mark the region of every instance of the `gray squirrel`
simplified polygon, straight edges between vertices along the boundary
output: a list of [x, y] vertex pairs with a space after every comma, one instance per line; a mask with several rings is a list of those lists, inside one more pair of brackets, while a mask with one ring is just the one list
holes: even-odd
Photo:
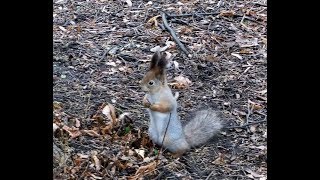
[[219, 132], [223, 127], [220, 119], [215, 111], [211, 109], [200, 110], [196, 112], [194, 117], [183, 127], [179, 118], [177, 111], [177, 103], [176, 99], [173, 95], [171, 90], [167, 83], [166, 72], [166, 66], [168, 62], [165, 55], [157, 51], [153, 56], [151, 60], [150, 67], [148, 71], [140, 82], [141, 89], [146, 92], [146, 94], [143, 99], [143, 105], [148, 109], [150, 120], [148, 132], [151, 140], [161, 146], [163, 141], [163, 147], [167, 149], [174, 154], [174, 157], [179, 157], [191, 148], [203, 144]]

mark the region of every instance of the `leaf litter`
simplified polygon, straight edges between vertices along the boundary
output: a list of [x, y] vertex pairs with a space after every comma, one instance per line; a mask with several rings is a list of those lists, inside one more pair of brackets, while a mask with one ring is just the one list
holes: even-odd
[[[205, 1], [201, 3], [188, 1], [175, 2], [127, 1], [85, 1], [70, 0], [53, 2], [53, 100], [53, 133], [55, 156], [61, 163], [54, 163], [54, 179], [126, 179], [130, 178], [161, 179], [168, 177], [184, 179], [229, 179], [233, 177], [240, 179], [267, 179], [266, 147], [267, 137], [266, 123], [260, 123], [243, 128], [232, 129], [222, 132], [220, 136], [208, 144], [188, 151], [182, 158], [174, 159], [168, 151], [160, 151], [161, 147], [153, 145], [148, 136], [148, 117], [141, 103], [144, 94], [137, 84], [147, 69], [155, 47], [166, 53], [168, 58], [168, 80], [175, 94], [179, 94], [179, 113], [182, 123], [186, 123], [191, 113], [201, 107], [213, 107], [221, 111], [228, 126], [236, 126], [251, 122], [264, 120], [267, 110], [267, 91], [266, 78], [267, 56], [266, 52], [267, 44], [267, 7], [259, 5], [254, 1], [237, 1], [232, 3], [225, 1]], [[167, 19], [169, 26], [174, 30], [181, 41], [192, 54], [192, 59], [182, 53], [179, 46], [167, 31], [162, 28], [164, 22], [159, 14], [162, 10], [173, 17]], [[161, 158], [155, 164], [158, 153]]]

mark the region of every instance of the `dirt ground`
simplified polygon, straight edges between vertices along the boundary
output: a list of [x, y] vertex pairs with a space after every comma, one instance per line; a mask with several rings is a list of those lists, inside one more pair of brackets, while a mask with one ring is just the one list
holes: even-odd
[[[196, 1], [138, 1], [78, 0], [53, 0], [53, 98], [54, 156], [53, 169], [54, 179], [227, 179], [267, 179], [267, 12], [266, 1], [261, 0], [237, 1], [214, 0]], [[183, 124], [187, 122], [193, 112], [204, 107], [211, 107], [219, 111], [226, 127], [222, 132], [205, 145], [190, 150], [180, 158], [173, 158], [168, 151], [160, 152], [160, 147], [154, 146], [147, 137], [148, 115], [142, 105], [143, 92], [138, 85], [146, 70], [153, 54], [150, 50], [157, 46], [163, 47], [171, 41], [171, 45], [166, 51], [172, 55], [172, 66], [168, 68], [168, 80], [174, 92], [178, 92], [179, 113]], [[187, 56], [175, 42], [171, 35], [164, 27], [161, 13], [165, 13], [169, 24], [192, 57]], [[177, 86], [179, 76], [191, 80], [189, 86]], [[109, 107], [111, 115], [101, 111], [105, 106]]]

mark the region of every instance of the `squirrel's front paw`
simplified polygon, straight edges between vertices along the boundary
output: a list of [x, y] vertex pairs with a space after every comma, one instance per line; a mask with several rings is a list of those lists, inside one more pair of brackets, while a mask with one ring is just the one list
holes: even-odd
[[151, 104], [148, 99], [146, 95], [143, 99], [143, 105], [144, 107], [148, 108], [152, 105]]

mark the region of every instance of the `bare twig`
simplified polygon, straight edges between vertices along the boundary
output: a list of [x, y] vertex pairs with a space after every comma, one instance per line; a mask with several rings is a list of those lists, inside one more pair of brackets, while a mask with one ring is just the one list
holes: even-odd
[[166, 14], [162, 12], [161, 15], [163, 22], [164, 25], [167, 30], [171, 35], [182, 51], [183, 51], [188, 57], [189, 53], [186, 49], [185, 47], [180, 41], [176, 35], [174, 30], [169, 26], [166, 18]]
[[161, 153], [163, 148], [163, 144], [167, 131], [171, 118], [171, 112], [169, 115], [169, 119], [167, 125], [164, 135], [161, 145], [161, 148], [159, 153], [158, 151], [158, 154], [156, 159], [159, 160], [159, 157], [160, 151]]
[[208, 176], [206, 179], [207, 180], [213, 175], [214, 171], [212, 171]]
[[102, 61], [107, 55], [107, 53], [113, 48], [108, 49], [110, 50], [105, 50], [103, 54], [100, 58], [99, 61]]
[[267, 7], [267, 5], [262, 3], [254, 2], [253, 4], [265, 7]]
[[244, 14], [240, 22], [241, 25], [247, 29], [251, 29], [250, 28], [246, 26], [243, 22], [246, 16], [245, 14]]
[[249, 116], [251, 115], [253, 108], [253, 107], [252, 105], [250, 109], [250, 102], [248, 99], [248, 106], [247, 107], [248, 111], [246, 117], [246, 125], [249, 121]]

